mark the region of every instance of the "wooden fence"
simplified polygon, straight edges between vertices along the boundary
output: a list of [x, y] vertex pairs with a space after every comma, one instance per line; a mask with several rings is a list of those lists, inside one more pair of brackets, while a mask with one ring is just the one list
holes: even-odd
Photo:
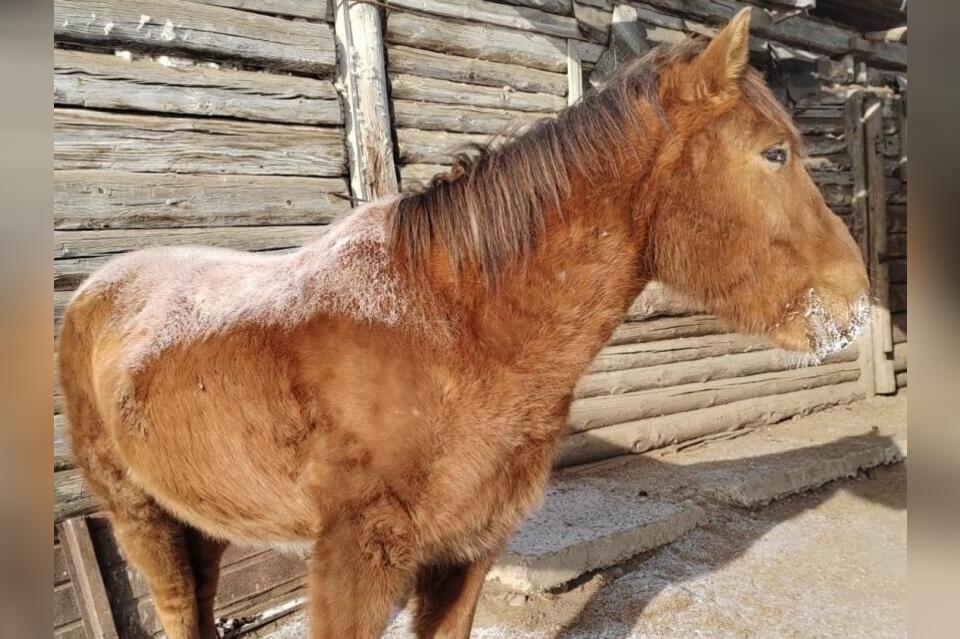
[[[728, 0], [502, 0], [388, 0], [374, 3], [325, 0], [55, 0], [54, 105], [55, 132], [54, 269], [55, 322], [78, 284], [112, 255], [148, 246], [201, 243], [254, 251], [284, 251], [300, 245], [363, 202], [442, 173], [458, 149], [558, 113], [590, 87], [592, 68], [602, 57], [625, 7], [650, 46], [697, 34], [710, 36], [745, 3]], [[719, 320], [656, 284], [647, 288], [578, 386], [559, 465], [656, 448], [737, 428], [766, 424], [906, 385], [906, 45], [891, 34], [865, 33], [789, 9], [753, 12], [751, 55], [792, 110], [807, 143], [807, 165], [829, 204], [851, 227], [870, 265], [878, 308], [871, 333], [852, 348], [815, 367], [799, 369], [760, 340], [730, 332]], [[122, 561], [103, 518], [85, 516], [96, 510], [70, 457], [58, 394], [55, 398], [55, 637], [153, 637], [159, 630], [142, 579]], [[236, 628], [253, 629], [295, 608], [303, 595], [303, 563], [268, 550], [232, 549], [226, 557], [218, 610]]]

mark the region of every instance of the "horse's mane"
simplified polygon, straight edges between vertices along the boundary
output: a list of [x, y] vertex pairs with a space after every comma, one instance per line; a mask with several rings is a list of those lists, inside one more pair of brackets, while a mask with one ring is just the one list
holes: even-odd
[[[449, 171], [433, 178], [426, 187], [407, 189], [387, 217], [388, 245], [405, 255], [411, 264], [418, 264], [428, 257], [435, 241], [445, 248], [455, 270], [469, 263], [488, 279], [494, 279], [504, 265], [528, 255], [542, 232], [547, 211], [558, 211], [570, 193], [571, 162], [587, 181], [615, 178], [620, 167], [615, 159], [629, 152], [627, 132], [643, 126], [637, 100], [645, 100], [662, 116], [657, 88], [660, 71], [672, 64], [689, 62], [706, 47], [707, 40], [699, 38], [653, 49], [640, 58], [622, 66], [601, 88], [589, 92], [554, 118], [542, 119], [518, 136], [477, 146], [456, 156]], [[785, 109], [770, 95], [760, 74], [751, 69], [742, 82], [744, 96], [762, 116], [793, 129]]]

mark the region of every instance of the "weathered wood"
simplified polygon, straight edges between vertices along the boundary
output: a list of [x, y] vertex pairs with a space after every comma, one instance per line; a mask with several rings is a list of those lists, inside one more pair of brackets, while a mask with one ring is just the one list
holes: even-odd
[[904, 259], [896, 259], [888, 261], [889, 277], [890, 285], [907, 284], [907, 261]]
[[561, 467], [585, 463], [628, 453], [640, 453], [683, 441], [718, 433], [774, 423], [796, 416], [809, 414], [832, 406], [849, 403], [864, 398], [863, 388], [856, 382], [848, 382], [764, 397], [752, 398], [697, 410], [619, 424], [571, 435], [562, 440], [556, 466]]
[[896, 393], [895, 373], [889, 355], [893, 350], [889, 275], [886, 261], [887, 255], [886, 180], [884, 170], [881, 145], [883, 138], [881, 102], [876, 98], [870, 97], [864, 101], [864, 130], [867, 176], [868, 233], [869, 237], [868, 252], [868, 269], [871, 275], [872, 292], [874, 303], [871, 308], [871, 332], [874, 350], [873, 359], [875, 375], [874, 382], [877, 394]]
[[390, 107], [386, 81], [381, 15], [379, 7], [366, 3], [348, 4], [347, 0], [335, 0], [336, 32], [340, 55], [340, 79], [345, 91], [347, 147], [349, 151], [351, 184], [354, 195], [359, 201], [371, 201], [398, 191], [398, 182], [391, 131]]
[[87, 489], [84, 481], [78, 469], [70, 469], [54, 473], [54, 518], [56, 522], [72, 517], [90, 513], [97, 509], [97, 504]]
[[399, 127], [444, 131], [497, 134], [517, 134], [543, 118], [554, 117], [549, 113], [537, 113], [457, 105], [427, 103], [404, 100], [394, 100], [393, 105], [394, 123]]
[[583, 79], [583, 67], [579, 52], [572, 39], [567, 41], [567, 76], [568, 80], [567, 93], [567, 101], [568, 105], [573, 105], [582, 97], [584, 92]]
[[591, 374], [626, 370], [701, 359], [739, 353], [745, 353], [770, 349], [771, 345], [761, 338], [733, 333], [666, 339], [649, 342], [608, 346], [602, 349], [592, 363], [590, 369]]
[[439, 79], [399, 74], [391, 77], [391, 94], [394, 100], [406, 100], [514, 110], [541, 113], [561, 111], [566, 105], [566, 100], [558, 95], [512, 91], [507, 87], [496, 88], [458, 83]]
[[91, 231], [54, 231], [54, 258], [102, 256], [158, 246], [205, 245], [249, 251], [261, 251], [288, 248], [301, 245], [321, 237], [328, 227], [318, 225], [302, 226], [234, 227], [138, 229], [111, 229]]
[[907, 370], [908, 366], [908, 342], [902, 342], [895, 345], [893, 351], [893, 367], [896, 372], [902, 372]]
[[426, 184], [435, 176], [449, 171], [449, 166], [437, 164], [406, 164], [401, 169], [401, 174], [404, 188], [417, 186]]
[[501, 0], [504, 4], [534, 8], [553, 13], [563, 15], [570, 15], [572, 12], [571, 0]]
[[68, 578], [66, 581], [54, 586], [52, 596], [53, 619], [52, 619], [54, 627], [72, 625], [78, 622], [82, 623], [80, 608], [77, 596], [76, 590]]
[[399, 150], [400, 161], [406, 163], [450, 164], [457, 153], [463, 151], [473, 144], [485, 145], [491, 142], [495, 137], [488, 135], [426, 131], [415, 129], [397, 129], [396, 134]]
[[907, 312], [900, 312], [898, 313], [893, 313], [891, 316], [893, 328], [893, 338], [894, 344], [902, 343], [907, 341], [907, 326], [908, 316]]
[[568, 41], [576, 50], [582, 64], [594, 64], [598, 62], [606, 50], [606, 46], [600, 44], [587, 41]]
[[385, 4], [392, 9], [406, 9], [431, 14], [442, 17], [489, 24], [567, 38], [578, 38], [582, 36], [576, 19], [528, 7], [510, 7], [483, 0], [385, 0]]
[[[908, 310], [907, 293], [907, 286], [904, 284], [891, 284], [890, 287], [889, 312], [894, 313], [903, 312]], [[892, 338], [892, 330], [891, 332], [891, 340]]]
[[428, 77], [455, 82], [494, 87], [501, 90], [507, 86], [513, 90], [562, 96], [566, 94], [567, 82], [564, 74], [535, 69], [520, 65], [501, 63], [413, 48], [400, 45], [392, 45], [387, 48], [388, 71], [392, 74], [404, 74], [412, 76]]
[[54, 470], [57, 471], [74, 467], [68, 436], [66, 430], [66, 417], [63, 415], [55, 415], [53, 423], [54, 435]]
[[[712, 380], [735, 378], [796, 369], [798, 357], [775, 348], [749, 352], [728, 354], [691, 361], [681, 361], [630, 369], [591, 373], [580, 380], [575, 390], [575, 397], [579, 399], [593, 398], [698, 383], [708, 382]], [[848, 349], [830, 356], [823, 361], [827, 364], [854, 362], [859, 354], [856, 343]], [[800, 370], [811, 371], [818, 367], [811, 367]]]
[[59, 49], [54, 50], [54, 101], [56, 105], [122, 110], [228, 117], [250, 120], [308, 124], [340, 125], [343, 121], [339, 98], [331, 81], [275, 74], [210, 68], [203, 66], [169, 66], [150, 59], [128, 60], [117, 56]]
[[566, 70], [566, 41], [558, 37], [475, 23], [471, 24], [455, 22], [425, 15], [402, 12], [392, 12], [387, 21], [387, 41], [441, 52], [474, 57], [486, 60], [516, 64], [557, 72]]
[[54, 37], [58, 41], [112, 48], [126, 47], [183, 52], [201, 57], [238, 60], [245, 63], [319, 74], [332, 73], [336, 63], [336, 56], [333, 29], [328, 24], [301, 22], [182, 0], [152, 0], [145, 2], [126, 0], [56, 0], [54, 4]]
[[627, 312], [625, 320], [634, 321], [662, 316], [678, 316], [705, 312], [704, 307], [690, 298], [670, 288], [658, 281], [651, 281], [631, 305]]
[[[851, 38], [856, 38], [857, 33], [831, 23], [797, 15], [784, 20], [765, 11], [754, 11], [751, 20], [751, 31], [756, 34], [774, 40], [836, 55], [841, 55], [852, 51]], [[731, 0], [646, 0], [648, 4], [668, 12], [697, 18], [712, 24], [723, 24], [729, 21], [733, 15], [748, 4]], [[868, 58], [878, 64], [901, 68], [906, 68], [906, 49], [901, 45], [894, 49], [876, 49], [867, 53]]]
[[573, 6], [575, 19], [579, 22], [579, 30], [583, 37], [596, 43], [606, 45], [609, 40], [609, 36], [612, 19], [612, 13], [610, 9], [600, 8], [575, 0]]
[[109, 171], [82, 170], [78, 171], [55, 171], [54, 176], [54, 228], [58, 230], [90, 230], [103, 229], [223, 226], [252, 226], [331, 223], [351, 210], [349, 190], [344, 178], [313, 178], [258, 176], [229, 176], [128, 173]]
[[329, 22], [333, 21], [332, 0], [327, 0], [192, 0], [200, 3], [271, 15], [277, 15], [304, 18], [314, 20], [325, 20]]
[[729, 327], [721, 320], [715, 317], [707, 315], [695, 315], [683, 317], [668, 317], [636, 322], [626, 322], [617, 327], [607, 345], [643, 343], [658, 340], [719, 334], [729, 332]]
[[73, 109], [54, 109], [54, 168], [59, 169], [94, 169], [154, 172], [322, 176], [339, 176], [345, 173], [345, 155], [342, 130], [317, 127], [287, 126], [226, 120], [133, 115]]
[[87, 521], [83, 516], [66, 520], [59, 524], [59, 537], [65, 549], [71, 576], [71, 581], [78, 595], [81, 616], [90, 639], [118, 639], [110, 604], [94, 550]]

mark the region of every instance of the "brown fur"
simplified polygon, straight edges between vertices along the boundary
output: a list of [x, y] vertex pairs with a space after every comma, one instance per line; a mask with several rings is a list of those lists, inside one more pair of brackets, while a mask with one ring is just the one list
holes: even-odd
[[[382, 244], [373, 236], [351, 242], [351, 227], [293, 257], [253, 261], [216, 254], [156, 253], [125, 258], [83, 286], [64, 318], [60, 363], [76, 461], [112, 519], [123, 550], [149, 581], [162, 624], [171, 639], [215, 637], [210, 607], [224, 542], [305, 543], [310, 546], [312, 637], [376, 637], [403, 593], [414, 590], [418, 636], [467, 637], [484, 574], [518, 523], [540, 498], [568, 413], [573, 387], [640, 291], [653, 276], [689, 293], [747, 330], [763, 331], [779, 344], [806, 351], [838, 346], [855, 329], [867, 279], [854, 243], [827, 208], [796, 155], [779, 170], [759, 157], [764, 148], [781, 141], [796, 154], [797, 134], [753, 72], [746, 70], [746, 17], [743, 13], [706, 48], [690, 46], [659, 53], [625, 70], [611, 86], [516, 141], [467, 162], [420, 194], [382, 202], [354, 214], [389, 231]], [[355, 286], [377, 289], [364, 275], [388, 281], [398, 311], [389, 322], [337, 300], [367, 300], [324, 272], [308, 277], [315, 252], [328, 249], [357, 264], [386, 250], [373, 271], [355, 267]], [[234, 301], [229, 292], [246, 281], [264, 284], [289, 272], [302, 276], [276, 305], [267, 295]], [[299, 299], [305, 302], [293, 321], [275, 310]], [[204, 330], [168, 329], [185, 318], [195, 320]], [[163, 288], [165, 275], [181, 284]], [[214, 281], [232, 287], [218, 294]]]

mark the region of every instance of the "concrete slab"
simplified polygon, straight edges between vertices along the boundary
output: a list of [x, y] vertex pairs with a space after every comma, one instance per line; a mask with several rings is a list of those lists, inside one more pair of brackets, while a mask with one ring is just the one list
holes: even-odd
[[790, 495], [812, 490], [832, 481], [853, 477], [864, 470], [904, 460], [907, 455], [906, 396], [870, 400], [832, 409], [810, 416], [748, 431], [737, 431], [641, 455], [624, 457], [566, 471], [561, 476], [646, 491], [651, 498], [669, 501], [691, 500], [702, 505], [721, 504], [755, 508]]
[[638, 554], [671, 542], [706, 520], [705, 512], [691, 502], [678, 504], [646, 499], [627, 487], [588, 481], [567, 480], [552, 483], [547, 491], [543, 508], [527, 520], [511, 541], [504, 555], [488, 576], [519, 592], [540, 592], [556, 588], [586, 573], [618, 563]]

